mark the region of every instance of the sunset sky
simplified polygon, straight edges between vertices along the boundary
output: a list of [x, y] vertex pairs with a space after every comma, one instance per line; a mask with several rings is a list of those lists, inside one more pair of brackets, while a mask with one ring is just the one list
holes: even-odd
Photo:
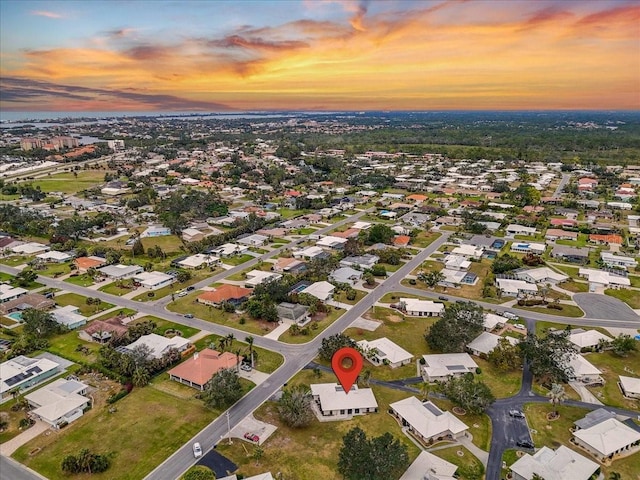
[[443, 1], [332, 0], [234, 1], [96, 1], [54, 1], [0, 0], [0, 109], [7, 111], [160, 111], [285, 110], [598, 109], [640, 109], [640, 3], [636, 0], [536, 1], [492, 0]]

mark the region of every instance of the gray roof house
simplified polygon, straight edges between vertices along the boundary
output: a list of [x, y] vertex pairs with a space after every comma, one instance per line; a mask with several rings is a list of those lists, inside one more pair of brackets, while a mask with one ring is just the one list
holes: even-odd
[[378, 256], [369, 254], [367, 254], [360, 256], [352, 256], [346, 257], [339, 262], [341, 267], [351, 267], [365, 269], [369, 269], [373, 267], [380, 260]]
[[299, 304], [295, 304], [287, 302], [281, 302], [277, 307], [278, 318], [283, 321], [287, 321], [295, 323], [302, 325], [307, 323], [310, 318], [308, 311], [309, 307]]
[[348, 284], [352, 286], [356, 284], [363, 276], [363, 272], [349, 267], [341, 267], [332, 272], [329, 276], [329, 280], [338, 283], [344, 283]]

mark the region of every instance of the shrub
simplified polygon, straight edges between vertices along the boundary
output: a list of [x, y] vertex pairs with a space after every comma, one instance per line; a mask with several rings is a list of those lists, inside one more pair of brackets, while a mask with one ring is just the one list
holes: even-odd
[[117, 393], [113, 395], [110, 396], [107, 400], [108, 405], [109, 404], [113, 404], [130, 393], [126, 389], [122, 389]]
[[476, 370], [476, 374], [479, 375], [483, 372], [482, 371], [480, 367], [477, 367]]
[[410, 285], [416, 285], [417, 283], [416, 279], [410, 279], [409, 281]]

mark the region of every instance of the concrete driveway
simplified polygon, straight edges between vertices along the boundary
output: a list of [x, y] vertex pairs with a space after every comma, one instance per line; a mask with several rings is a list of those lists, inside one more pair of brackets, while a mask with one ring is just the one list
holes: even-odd
[[638, 321], [640, 327], [640, 318], [627, 304], [620, 300], [610, 296], [592, 293], [575, 293], [573, 299], [584, 312], [586, 317], [606, 319], [617, 320], [621, 320]]
[[7, 457], [11, 455], [20, 447], [50, 428], [49, 425], [39, 420], [38, 419], [34, 425], [10, 440], [4, 443], [0, 444], [0, 454]]

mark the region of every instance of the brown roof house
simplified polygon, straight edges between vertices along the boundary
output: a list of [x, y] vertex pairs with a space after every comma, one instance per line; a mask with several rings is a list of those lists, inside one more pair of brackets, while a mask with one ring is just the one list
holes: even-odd
[[229, 352], [220, 353], [206, 347], [202, 351], [194, 353], [193, 357], [180, 364], [169, 371], [170, 379], [184, 384], [202, 391], [206, 383], [218, 372], [224, 369], [236, 368], [237, 364], [242, 361], [242, 357]]
[[220, 306], [222, 303], [227, 302], [237, 305], [243, 302], [250, 296], [252, 291], [251, 289], [229, 284], [224, 284], [211, 291], [205, 292], [197, 297], [197, 302], [207, 305], [216, 306]]

